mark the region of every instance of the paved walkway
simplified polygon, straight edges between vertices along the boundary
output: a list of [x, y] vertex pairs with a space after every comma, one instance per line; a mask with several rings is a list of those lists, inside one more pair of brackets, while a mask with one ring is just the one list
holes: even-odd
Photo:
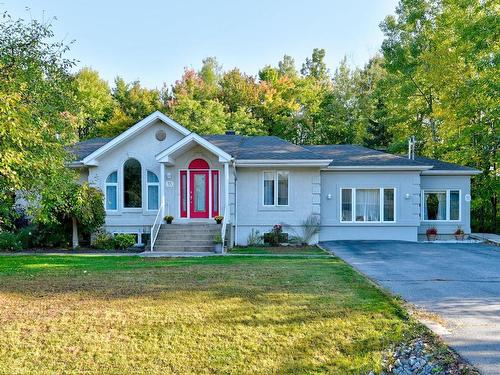
[[417, 306], [441, 316], [442, 327], [431, 326], [445, 341], [479, 369], [482, 374], [500, 375], [500, 247], [484, 244], [460, 244], [412, 243], [393, 241], [332, 241], [321, 244], [326, 248], [383, 286]]
[[139, 256], [144, 257], [149, 257], [153, 258], [158, 257], [199, 257], [212, 256], [223, 255], [212, 252], [172, 252], [150, 251], [146, 251], [141, 253], [140, 252]]
[[475, 239], [484, 240], [488, 241], [497, 245], [500, 245], [500, 235], [491, 233], [473, 233], [469, 236]]

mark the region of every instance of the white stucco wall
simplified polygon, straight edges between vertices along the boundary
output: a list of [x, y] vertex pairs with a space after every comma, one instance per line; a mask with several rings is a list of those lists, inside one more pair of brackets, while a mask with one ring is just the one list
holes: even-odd
[[[160, 164], [155, 160], [156, 155], [184, 137], [178, 132], [162, 122], [159, 120], [138, 134], [106, 153], [97, 159], [99, 166], [90, 167], [88, 177], [89, 183], [100, 188], [104, 193], [105, 189], [105, 181], [108, 175], [114, 171], [118, 171], [118, 209], [114, 211], [108, 211], [106, 216], [105, 229], [111, 232], [121, 232], [148, 233], [157, 212], [147, 210], [146, 179], [148, 170], [153, 171], [160, 179]], [[135, 158], [141, 163], [142, 171], [142, 208], [123, 208], [123, 164], [130, 158]], [[158, 129], [163, 129], [166, 133], [166, 139], [160, 142], [156, 139], [155, 134]]]
[[460, 220], [456, 221], [422, 221], [421, 225], [419, 229], [419, 234], [424, 235], [428, 227], [435, 227], [438, 231], [438, 235], [452, 235], [459, 225], [468, 235], [471, 231], [470, 224], [470, 201], [466, 201], [466, 196], [470, 194], [470, 176], [429, 176], [423, 175], [421, 178], [421, 190], [444, 190], [448, 189], [453, 190], [460, 190]]
[[[400, 171], [394, 172], [355, 172], [321, 171], [321, 224], [320, 241], [337, 240], [394, 240], [417, 241], [417, 229], [420, 223], [419, 213], [420, 207], [420, 177], [419, 172]], [[396, 219], [394, 223], [342, 223], [340, 219], [340, 188], [395, 188]], [[327, 198], [330, 193], [331, 199]]]
[[[402, 171], [384, 172], [356, 172], [322, 171], [317, 167], [305, 167], [273, 168], [239, 167], [235, 169], [229, 166], [229, 220], [235, 232], [235, 243], [246, 246], [248, 237], [252, 230], [259, 230], [261, 234], [270, 231], [275, 224], [284, 223], [293, 229], [284, 229], [293, 236], [294, 230], [300, 233], [303, 221], [311, 214], [319, 215], [321, 223], [321, 232], [312, 242], [332, 240], [397, 240], [416, 241], [418, 234], [423, 235], [429, 226], [437, 226], [439, 234], [452, 234], [459, 224], [466, 233], [470, 233], [470, 204], [465, 198], [470, 192], [470, 176], [420, 176], [419, 172]], [[153, 171], [160, 179], [160, 165], [154, 157], [184, 137], [160, 120], [133, 137], [97, 159], [99, 165], [81, 171], [81, 181], [88, 179], [89, 183], [105, 191], [105, 180], [110, 173], [118, 171], [118, 209], [107, 213], [105, 229], [112, 232], [148, 233], [158, 211], [147, 211], [147, 170]], [[395, 223], [340, 223], [340, 188], [395, 188], [396, 218]], [[174, 166], [167, 166], [165, 170], [165, 181], [159, 181], [165, 185], [165, 214], [172, 214], [177, 222], [193, 220], [180, 218], [180, 170], [187, 169], [192, 159], [201, 158], [208, 162], [212, 170], [219, 170], [220, 182], [220, 200], [219, 215], [225, 215], [224, 165], [218, 161], [218, 157], [200, 146], [196, 146], [177, 156]], [[457, 189], [461, 191], [461, 220], [456, 222], [421, 222], [421, 189]], [[289, 205], [285, 207], [267, 207], [263, 205], [263, 171], [285, 170], [289, 172]], [[123, 208], [123, 164], [130, 158], [136, 158], [142, 165], [142, 209]], [[164, 141], [158, 141], [154, 135], [161, 128], [168, 134]], [[173, 187], [166, 186], [168, 181], [173, 181]]]
[[[236, 186], [237, 193], [236, 212], [237, 226], [235, 240], [238, 245], [246, 245], [248, 237], [252, 229], [259, 230], [261, 234], [270, 231], [275, 224], [285, 223], [299, 230], [303, 221], [311, 214], [320, 214], [320, 195], [321, 191], [320, 180], [320, 168], [249, 168], [238, 168], [236, 172], [237, 177]], [[285, 170], [289, 172], [289, 207], [268, 207], [263, 205], [263, 171]]]

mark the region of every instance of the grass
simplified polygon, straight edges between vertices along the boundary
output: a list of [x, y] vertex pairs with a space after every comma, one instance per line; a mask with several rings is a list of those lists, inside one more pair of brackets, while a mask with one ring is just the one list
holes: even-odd
[[229, 253], [236, 254], [282, 254], [305, 255], [328, 255], [328, 253], [322, 249], [316, 246], [283, 246], [279, 247], [263, 246], [261, 247], [236, 247], [230, 250]]
[[381, 369], [382, 352], [389, 346], [412, 336], [416, 327], [400, 303], [384, 294], [338, 258], [263, 257], [223, 257], [156, 259], [131, 257], [72, 256], [0, 256], [0, 374], [100, 373], [123, 374], [215, 374], [323, 373], [358, 374]]

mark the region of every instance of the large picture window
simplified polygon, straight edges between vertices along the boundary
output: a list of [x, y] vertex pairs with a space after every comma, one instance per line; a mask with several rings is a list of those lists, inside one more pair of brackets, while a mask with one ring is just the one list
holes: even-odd
[[395, 188], [343, 188], [341, 191], [341, 213], [340, 211], [341, 222], [395, 222]]
[[141, 165], [139, 161], [135, 159], [128, 159], [125, 163], [123, 168], [124, 170], [123, 183], [124, 205], [125, 208], [142, 208], [142, 190]]
[[117, 197], [118, 181], [117, 172], [115, 171], [108, 175], [106, 179], [105, 186], [105, 204], [106, 210], [111, 211], [117, 210]]
[[147, 171], [147, 194], [148, 210], [157, 210], [159, 207], [159, 180], [156, 174], [150, 171]]
[[263, 206], [289, 206], [289, 171], [265, 171], [263, 175]]
[[460, 220], [460, 190], [422, 190], [422, 217], [424, 221], [456, 221]]

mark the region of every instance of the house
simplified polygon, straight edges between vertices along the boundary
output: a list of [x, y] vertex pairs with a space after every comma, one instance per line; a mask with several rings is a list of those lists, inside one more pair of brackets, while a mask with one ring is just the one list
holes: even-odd
[[105, 230], [114, 233], [135, 233], [139, 244], [144, 244], [169, 225], [162, 225], [164, 215], [172, 215], [176, 229], [182, 224], [190, 224], [188, 233], [195, 235], [218, 215], [224, 215], [223, 229], [219, 229], [229, 244], [245, 245], [253, 229], [266, 233], [277, 223], [285, 223], [299, 232], [304, 220], [312, 214], [320, 218], [320, 233], [314, 241], [339, 240], [394, 240], [417, 241], [431, 225], [436, 227], [440, 236], [451, 236], [458, 226], [470, 234], [470, 177], [481, 172], [470, 168], [425, 158], [411, 159], [355, 145], [296, 145], [274, 136], [243, 136], [229, 132], [224, 135], [200, 135], [188, 130], [160, 112], [155, 112], [113, 139], [97, 138], [78, 143], [72, 149], [76, 159], [70, 166], [80, 171], [81, 178], [104, 191], [106, 214]]

